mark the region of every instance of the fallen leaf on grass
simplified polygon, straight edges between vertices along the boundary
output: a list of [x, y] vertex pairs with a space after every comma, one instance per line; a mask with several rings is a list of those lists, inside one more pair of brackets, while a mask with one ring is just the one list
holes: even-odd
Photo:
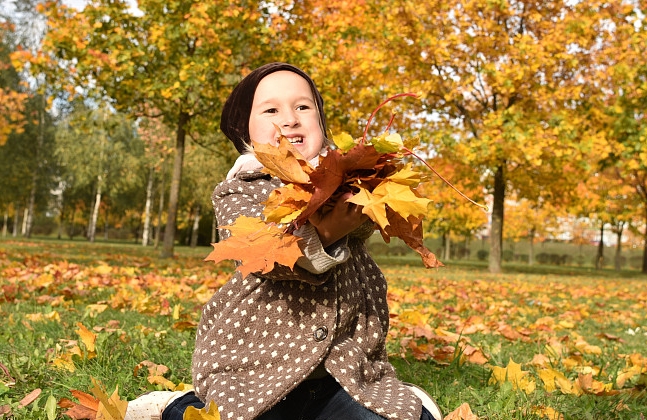
[[577, 386], [581, 388], [584, 393], [602, 396], [615, 395], [621, 392], [617, 390], [613, 390], [613, 383], [604, 383], [593, 379], [593, 375], [590, 373], [588, 374], [579, 374], [576, 382]]
[[470, 407], [468, 403], [463, 403], [456, 409], [444, 417], [445, 420], [478, 420], [478, 417], [472, 412]]
[[66, 398], [61, 399], [58, 404], [60, 408], [70, 408], [64, 414], [75, 420], [84, 420], [89, 419], [94, 420], [97, 415], [99, 400], [95, 398], [91, 395], [77, 390], [72, 390], [71, 394], [80, 401], [78, 403]]
[[99, 401], [96, 420], [123, 420], [127, 409], [128, 402], [119, 398], [118, 391], [118, 387], [116, 387], [112, 395], [108, 396], [102, 384], [93, 378], [92, 379], [93, 386], [90, 391]]
[[542, 419], [546, 418], [549, 420], [563, 420], [564, 416], [551, 407], [545, 406], [547, 407], [537, 407], [533, 408], [533, 414], [540, 416]]
[[582, 395], [582, 390], [576, 386], [562, 373], [551, 368], [546, 368], [538, 371], [540, 377], [544, 384], [544, 389], [548, 392], [552, 392], [556, 390], [560, 390], [564, 394]]
[[22, 399], [21, 399], [19, 403], [19, 407], [25, 407], [30, 404], [40, 396], [41, 392], [42, 392], [40, 388], [37, 388], [32, 391], [28, 394]]
[[489, 382], [491, 384], [509, 382], [513, 385], [513, 388], [522, 390], [527, 394], [534, 392], [536, 386], [535, 381], [527, 377], [529, 371], [521, 371], [521, 365], [515, 362], [510, 357], [508, 366], [504, 368], [496, 366], [492, 366], [492, 376]]
[[462, 351], [461, 359], [470, 363], [479, 365], [483, 365], [489, 361], [488, 357], [484, 354], [482, 350], [474, 347], [468, 344], [466, 344]]

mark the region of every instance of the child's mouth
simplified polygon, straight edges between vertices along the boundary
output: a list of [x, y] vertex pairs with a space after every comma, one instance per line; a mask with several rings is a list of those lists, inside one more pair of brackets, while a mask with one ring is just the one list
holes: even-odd
[[287, 139], [292, 143], [290, 144], [302, 144], [303, 142], [303, 137], [292, 137]]

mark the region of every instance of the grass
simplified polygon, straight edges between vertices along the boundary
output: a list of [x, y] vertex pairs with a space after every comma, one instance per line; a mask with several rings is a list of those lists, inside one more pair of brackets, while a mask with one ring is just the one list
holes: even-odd
[[[505, 274], [493, 275], [479, 262], [451, 262], [447, 268], [431, 271], [422, 269], [417, 259], [406, 256], [376, 258], [388, 277], [392, 320], [387, 349], [400, 378], [420, 385], [433, 395], [446, 414], [466, 402], [480, 419], [642, 419], [647, 413], [647, 278], [636, 272], [593, 271], [576, 267], [532, 267], [504, 264]], [[156, 250], [131, 244], [38, 239], [30, 240], [0, 240], [0, 334], [0, 378], [0, 407], [9, 407], [17, 420], [66, 418], [63, 408], [46, 410], [48, 398], [72, 398], [71, 390], [90, 391], [94, 377], [111, 393], [117, 386], [120, 397], [130, 400], [143, 392], [164, 388], [163, 383], [151, 383], [144, 361], [169, 367], [163, 376], [174, 385], [191, 382], [190, 366], [194, 332], [201, 306], [228, 277], [229, 269], [202, 262], [210, 248], [176, 247], [176, 258], [161, 260]], [[540, 375], [549, 368], [562, 373], [571, 385], [587, 377], [602, 388], [586, 387], [577, 395], [562, 388], [551, 391]], [[533, 391], [512, 380], [496, 381], [493, 371], [511, 366], [510, 360], [520, 364], [525, 379], [535, 384]], [[43, 391], [37, 400], [23, 408], [19, 400], [38, 387]], [[82, 338], [80, 324], [97, 336], [93, 352]], [[625, 374], [637, 361], [641, 363], [635, 376]], [[474, 350], [486, 359], [470, 359]], [[627, 380], [619, 384], [624, 372]]]

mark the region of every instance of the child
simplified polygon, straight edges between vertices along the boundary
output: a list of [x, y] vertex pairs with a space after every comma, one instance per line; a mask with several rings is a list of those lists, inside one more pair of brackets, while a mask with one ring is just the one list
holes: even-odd
[[[198, 329], [192, 367], [194, 392], [154, 392], [129, 403], [126, 420], [147, 419], [179, 420], [188, 406], [203, 407], [206, 400], [218, 404], [222, 419], [321, 419], [378, 420], [383, 418], [438, 420], [443, 417], [434, 401], [421, 389], [398, 380], [384, 348], [389, 319], [385, 278], [367, 252], [364, 243], [373, 230], [373, 225], [357, 206], [345, 202], [346, 196], [338, 200], [329, 212], [315, 215], [294, 233], [304, 238], [303, 253], [293, 270], [280, 265], [267, 274], [242, 277], [239, 272], [211, 298], [204, 308]], [[262, 167], [252, 154], [251, 142], [276, 144], [278, 137], [277, 126], [303, 156], [314, 164], [328, 147], [322, 97], [309, 76], [294, 66], [283, 63], [271, 63], [254, 70], [234, 89], [223, 107], [221, 129], [241, 154], [225, 181], [217, 186], [212, 196], [217, 220], [221, 226], [233, 223], [239, 215], [261, 217], [263, 204], [272, 190], [280, 186], [279, 180], [259, 171]], [[223, 238], [229, 234], [223, 229]]]

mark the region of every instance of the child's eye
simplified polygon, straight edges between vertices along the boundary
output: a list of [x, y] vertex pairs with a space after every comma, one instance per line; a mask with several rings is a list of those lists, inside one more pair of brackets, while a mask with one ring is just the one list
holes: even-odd
[[277, 112], [277, 109], [275, 108], [270, 108], [266, 110], [263, 112], [272, 114]]
[[300, 105], [295, 109], [300, 110], [307, 110], [311, 108], [307, 105]]

